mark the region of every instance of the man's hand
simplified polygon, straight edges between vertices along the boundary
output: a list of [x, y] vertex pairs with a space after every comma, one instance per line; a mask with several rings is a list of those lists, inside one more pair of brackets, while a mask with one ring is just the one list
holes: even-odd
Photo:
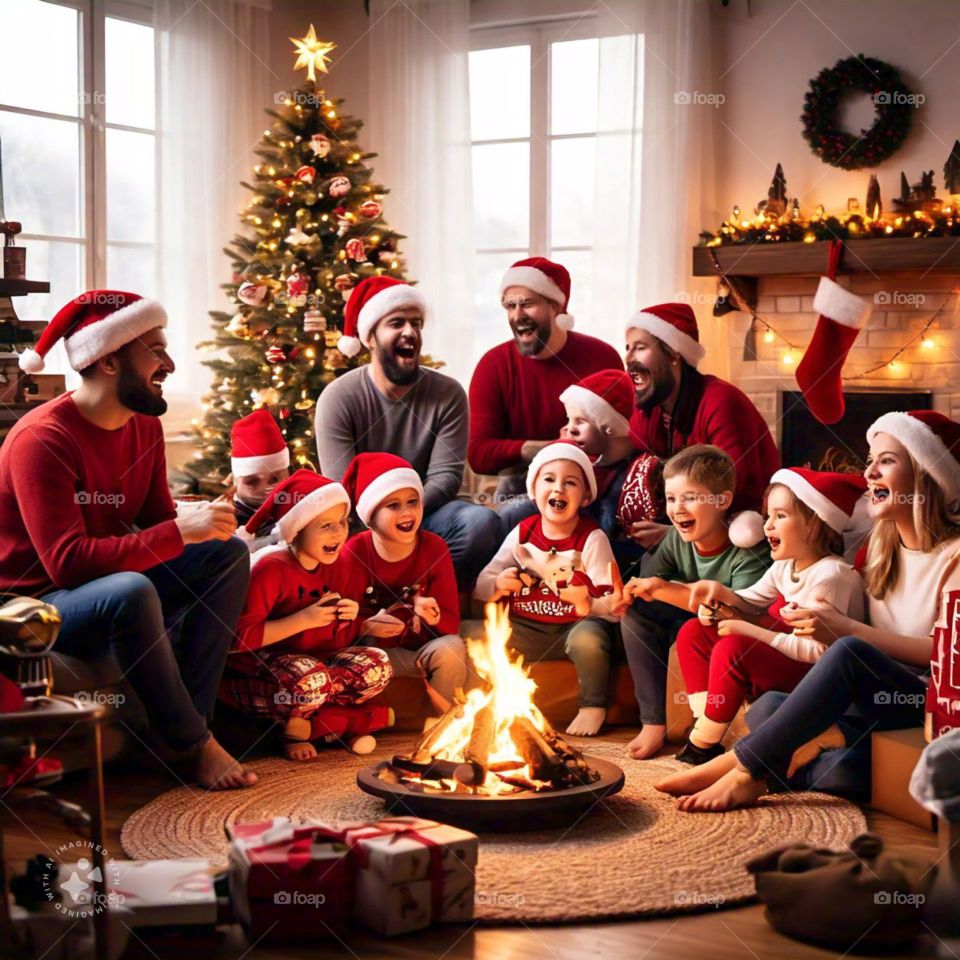
[[630, 526], [626, 532], [635, 543], [646, 548], [651, 549], [660, 543], [670, 529], [670, 525], [661, 524], [651, 521], [638, 521]]
[[526, 463], [530, 463], [539, 451], [554, 441], [550, 440], [528, 440], [523, 443], [521, 450], [521, 457]]
[[413, 601], [414, 613], [430, 626], [434, 626], [439, 622], [441, 615], [441, 611], [438, 603], [436, 599], [431, 597], [424, 597], [417, 595]]
[[228, 540], [237, 530], [236, 512], [232, 503], [218, 500], [212, 502], [198, 503], [178, 516], [175, 521], [184, 544], [200, 543], [212, 540]]
[[794, 635], [808, 637], [827, 646], [842, 637], [856, 632], [857, 622], [842, 614], [824, 596], [817, 596], [816, 601], [820, 606], [814, 609], [798, 607], [794, 604], [787, 604], [780, 610], [780, 617], [792, 626]]

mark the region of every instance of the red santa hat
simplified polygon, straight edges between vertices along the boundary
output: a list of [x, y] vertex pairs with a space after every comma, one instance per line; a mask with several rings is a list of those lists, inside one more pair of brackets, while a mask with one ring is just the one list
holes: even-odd
[[572, 330], [574, 326], [574, 318], [568, 311], [571, 283], [569, 272], [563, 265], [542, 257], [534, 257], [517, 261], [507, 270], [502, 279], [500, 287], [501, 298], [508, 287], [519, 286], [527, 288], [560, 306], [561, 312], [556, 319], [557, 325], [563, 330]]
[[401, 457], [388, 453], [360, 453], [355, 456], [347, 468], [342, 481], [354, 502], [357, 514], [364, 525], [369, 526], [369, 521], [379, 504], [390, 495], [401, 489], [414, 488], [423, 496], [423, 486], [420, 477], [411, 465]]
[[687, 363], [696, 368], [705, 355], [705, 348], [700, 344], [697, 320], [689, 304], [676, 302], [660, 304], [644, 308], [633, 315], [628, 322], [625, 330], [638, 329], [645, 330], [679, 354]]
[[62, 338], [69, 361], [74, 370], [81, 371], [99, 359], [117, 350], [154, 328], [167, 326], [167, 314], [161, 303], [145, 299], [134, 293], [111, 290], [93, 290], [79, 295], [61, 308], [43, 331], [34, 348], [26, 350], [19, 358], [19, 368], [30, 374], [44, 370], [46, 353]]
[[560, 400], [568, 409], [572, 406], [579, 408], [589, 420], [612, 436], [623, 437], [629, 434], [630, 421], [635, 405], [635, 392], [632, 379], [625, 371], [609, 369], [599, 371], [566, 388], [560, 395]]
[[546, 463], [558, 460], [566, 460], [577, 464], [582, 470], [589, 489], [591, 501], [595, 500], [597, 495], [597, 485], [593, 466], [587, 454], [575, 444], [566, 440], [559, 440], [549, 444], [541, 449], [533, 458], [527, 472], [526, 487], [529, 498], [534, 501], [534, 488], [538, 473]]
[[890, 412], [883, 415], [873, 423], [867, 432], [867, 441], [872, 444], [877, 434], [882, 432], [891, 435], [902, 444], [921, 468], [930, 476], [943, 492], [948, 504], [960, 499], [960, 424], [941, 413], [933, 411]]
[[813, 470], [806, 468], [795, 467], [779, 469], [773, 475], [769, 483], [785, 485], [795, 495], [797, 499], [808, 507], [831, 529], [841, 534], [851, 526], [854, 511], [867, 487], [866, 482], [862, 475]]
[[353, 357], [359, 354], [372, 330], [381, 319], [392, 312], [406, 308], [417, 308], [425, 320], [427, 313], [427, 303], [422, 293], [405, 281], [385, 276], [373, 276], [362, 280], [352, 291], [344, 311], [344, 332], [338, 342], [338, 348], [345, 356]]
[[289, 467], [290, 461], [289, 449], [275, 420], [264, 407], [234, 422], [231, 431], [231, 467], [234, 477], [248, 476], [261, 472], [273, 472]]
[[303, 528], [315, 518], [337, 504], [343, 504], [350, 508], [350, 499], [342, 484], [332, 481], [308, 469], [299, 469], [277, 485], [268, 497], [246, 524], [247, 533], [253, 534], [271, 520], [278, 526], [281, 539], [289, 544]]

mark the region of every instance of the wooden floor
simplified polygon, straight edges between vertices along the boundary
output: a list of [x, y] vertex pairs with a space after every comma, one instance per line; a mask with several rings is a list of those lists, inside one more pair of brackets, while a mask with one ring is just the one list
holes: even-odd
[[[250, 958], [323, 957], [364, 958], [368, 957], [491, 960], [561, 960], [597, 957], [654, 960], [662, 958], [743, 958], [789, 960], [807, 958], [838, 959], [837, 954], [804, 945], [780, 936], [766, 924], [759, 904], [677, 918], [555, 927], [496, 927], [478, 926], [439, 928], [385, 941], [359, 931], [352, 933], [347, 943], [293, 948], [249, 947], [238, 927], [221, 928], [215, 943], [173, 941], [155, 937], [132, 943], [125, 957], [236, 960]], [[60, 845], [76, 837], [52, 816], [19, 803], [11, 806], [0, 800], [7, 860], [20, 862], [40, 852], [50, 854]], [[120, 830], [126, 817], [157, 794], [176, 785], [170, 777], [160, 773], [115, 769], [108, 771], [107, 788], [108, 824], [107, 847], [111, 855], [121, 857]], [[936, 836], [879, 813], [868, 811], [869, 827], [885, 839], [888, 849], [935, 856]], [[86, 778], [73, 776], [56, 789], [59, 795], [81, 802], [85, 800]], [[930, 943], [921, 943], [917, 956], [935, 956]]]

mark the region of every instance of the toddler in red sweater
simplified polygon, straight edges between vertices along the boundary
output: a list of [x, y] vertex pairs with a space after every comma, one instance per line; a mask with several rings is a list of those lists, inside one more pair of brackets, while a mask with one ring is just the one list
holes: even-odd
[[258, 552], [254, 558], [246, 604], [237, 625], [236, 647], [228, 661], [226, 695], [242, 711], [283, 723], [287, 758], [305, 761], [317, 756], [312, 741], [333, 733], [354, 735], [348, 741], [355, 752], [366, 753], [375, 747], [373, 737], [361, 735], [392, 723], [389, 709], [357, 707], [383, 690], [393, 674], [388, 659], [381, 649], [352, 646], [357, 634], [358, 597], [362, 594], [363, 576], [340, 555], [347, 537], [350, 500], [343, 486], [302, 468], [277, 486], [247, 525], [253, 531], [268, 520], [276, 521], [281, 542]]
[[[510, 605], [511, 647], [528, 661], [571, 658], [577, 670], [580, 693], [580, 710], [566, 731], [573, 735], [596, 735], [604, 722], [608, 700], [607, 686], [614, 640], [615, 609], [619, 601], [620, 577], [608, 539], [596, 522], [579, 512], [597, 496], [592, 462], [584, 451], [569, 441], [558, 441], [543, 448], [532, 460], [527, 476], [527, 489], [539, 512], [511, 530], [495, 557], [479, 575], [475, 596], [486, 603], [507, 599]], [[468, 622], [463, 631], [472, 636], [482, 631], [482, 624]]]
[[459, 634], [459, 603], [454, 569], [447, 544], [437, 535], [420, 529], [423, 517], [423, 486], [418, 474], [407, 461], [390, 453], [360, 453], [350, 462], [342, 482], [355, 504], [358, 517], [369, 529], [351, 537], [344, 549], [344, 558], [362, 577], [359, 635], [366, 641], [385, 649], [395, 676], [424, 676], [430, 697], [437, 709], [444, 712], [453, 703], [456, 689], [464, 687], [467, 677], [466, 646]]

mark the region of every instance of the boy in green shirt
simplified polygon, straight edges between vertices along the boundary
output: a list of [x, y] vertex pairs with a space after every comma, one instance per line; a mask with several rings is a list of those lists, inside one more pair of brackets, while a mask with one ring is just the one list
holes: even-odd
[[694, 445], [679, 452], [664, 465], [664, 482], [668, 516], [673, 526], [645, 563], [645, 577], [632, 579], [624, 588], [623, 603], [631, 603], [622, 623], [623, 640], [640, 710], [642, 729], [627, 749], [633, 759], [651, 758], [663, 747], [666, 731], [666, 709], [665, 698], [669, 652], [681, 624], [696, 614], [689, 609], [689, 584], [705, 578], [716, 580], [735, 590], [753, 585], [771, 564], [769, 548], [762, 534], [762, 524], [755, 529], [745, 513], [730, 523], [727, 516], [736, 488], [736, 466], [724, 451], [713, 445]]

